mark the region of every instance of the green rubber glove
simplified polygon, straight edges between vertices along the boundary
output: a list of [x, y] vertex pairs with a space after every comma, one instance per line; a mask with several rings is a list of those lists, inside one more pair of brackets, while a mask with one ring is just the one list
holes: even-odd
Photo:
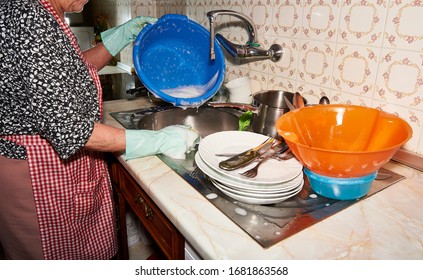
[[124, 49], [128, 44], [134, 41], [141, 30], [148, 24], [154, 24], [157, 20], [156, 18], [144, 16], [140, 16], [132, 19], [123, 24], [113, 28], [107, 30], [101, 33], [102, 42], [111, 55], [114, 56]]
[[172, 125], [157, 131], [149, 130], [126, 130], [126, 145], [125, 160], [148, 156], [158, 154], [163, 154], [176, 159], [185, 159], [186, 155], [185, 154], [193, 149], [199, 140], [199, 134], [188, 126], [178, 125]]

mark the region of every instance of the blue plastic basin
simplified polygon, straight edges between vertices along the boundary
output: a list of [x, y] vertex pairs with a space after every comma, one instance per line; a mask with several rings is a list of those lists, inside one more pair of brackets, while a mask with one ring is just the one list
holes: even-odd
[[[219, 44], [215, 41], [216, 60], [210, 60], [210, 33], [206, 28], [182, 15], [169, 14], [162, 17], [154, 24], [150, 24], [143, 28], [136, 39], [133, 50], [133, 57], [135, 69], [138, 76], [147, 89], [157, 97], [176, 106], [187, 107], [198, 107], [208, 100], [218, 91], [224, 80], [225, 70], [225, 63], [223, 53]], [[196, 86], [200, 90], [197, 95], [181, 93], [175, 95], [173, 89]]]
[[348, 200], [357, 199], [362, 197], [366, 195], [370, 190], [373, 182], [376, 177], [377, 172], [372, 173], [368, 175], [362, 177], [344, 178], [337, 178], [320, 175], [313, 172], [306, 168], [304, 168], [304, 172], [307, 176], [309, 180], [312, 190], [318, 194], [325, 197], [333, 199], [342, 200]]

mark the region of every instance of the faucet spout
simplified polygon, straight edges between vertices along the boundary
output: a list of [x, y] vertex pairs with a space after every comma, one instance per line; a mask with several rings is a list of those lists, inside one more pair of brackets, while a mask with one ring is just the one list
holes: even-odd
[[[257, 31], [255, 26], [252, 20], [247, 16], [232, 10], [216, 10], [207, 12], [207, 17], [209, 18], [210, 26], [210, 59], [215, 60], [214, 42], [216, 38], [230, 55], [234, 57], [247, 58], [266, 59], [270, 59], [275, 62], [280, 60], [283, 54], [283, 50], [281, 46], [276, 44], [272, 45], [270, 49], [266, 50], [259, 48], [260, 45], [257, 39]], [[226, 15], [233, 16], [243, 21], [246, 25], [249, 36], [249, 41], [244, 45], [235, 44], [231, 42], [225, 38], [220, 34], [215, 34], [215, 18], [220, 15]]]

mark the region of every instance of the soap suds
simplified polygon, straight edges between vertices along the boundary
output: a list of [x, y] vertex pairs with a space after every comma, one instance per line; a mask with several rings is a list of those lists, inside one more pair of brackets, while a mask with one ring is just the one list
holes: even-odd
[[203, 85], [196, 85], [182, 86], [175, 88], [166, 89], [162, 89], [162, 93], [163, 92], [170, 96], [177, 98], [194, 98], [202, 96], [214, 86], [217, 80], [218, 76], [218, 71], [214, 76], [207, 84]]

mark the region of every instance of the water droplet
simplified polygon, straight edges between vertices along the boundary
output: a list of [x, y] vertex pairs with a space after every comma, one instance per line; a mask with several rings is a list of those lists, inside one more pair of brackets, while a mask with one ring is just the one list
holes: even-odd
[[211, 194], [206, 195], [206, 198], [210, 200], [215, 199], [219, 196], [218, 195], [214, 193], [209, 193]]
[[312, 198], [317, 198], [317, 195], [315, 194], [310, 194], [309, 197]]
[[248, 214], [246, 210], [241, 208], [235, 208], [235, 212], [240, 215], [243, 216], [247, 216], [247, 214]]

